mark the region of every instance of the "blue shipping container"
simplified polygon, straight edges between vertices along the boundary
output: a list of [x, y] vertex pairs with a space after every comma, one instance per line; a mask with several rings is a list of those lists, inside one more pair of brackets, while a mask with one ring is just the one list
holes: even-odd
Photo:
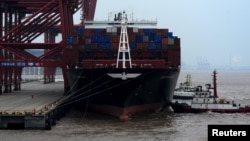
[[150, 42], [149, 45], [149, 49], [155, 49], [156, 48], [156, 44], [154, 42]]
[[168, 32], [167, 35], [168, 38], [172, 38], [173, 37], [173, 33], [172, 32]]
[[143, 29], [144, 33], [148, 35], [151, 33], [153, 33], [153, 29]]
[[95, 33], [101, 33], [103, 29], [95, 29]]
[[129, 43], [130, 49], [136, 49], [136, 43], [135, 42], [131, 42]]
[[75, 37], [71, 36], [67, 38], [66, 41], [67, 46], [68, 45], [72, 45], [73, 43], [73, 38]]
[[111, 45], [110, 43], [98, 43], [98, 48], [101, 49], [109, 49]]
[[85, 31], [85, 29], [83, 28], [77, 28], [76, 31], [78, 33], [84, 33]]
[[110, 40], [110, 36], [104, 36], [104, 42], [108, 42], [109, 44]]
[[156, 43], [156, 48], [159, 49], [163, 46], [162, 45], [161, 43]]
[[155, 39], [154, 35], [152, 34], [150, 35], [149, 36], [149, 41], [154, 41]]
[[91, 42], [97, 42], [97, 36], [92, 35], [91, 38]]
[[105, 45], [105, 49], [110, 49], [111, 45], [110, 43], [104, 43]]
[[140, 43], [144, 42], [143, 41], [143, 36], [141, 35], [136, 35], [136, 41]]
[[99, 43], [103, 43], [105, 40], [104, 36], [98, 36], [97, 39], [98, 44]]
[[155, 35], [154, 38], [155, 42], [161, 42], [162, 39], [160, 35]]
[[85, 48], [86, 50], [90, 50], [91, 49], [91, 45], [89, 44], [85, 44]]

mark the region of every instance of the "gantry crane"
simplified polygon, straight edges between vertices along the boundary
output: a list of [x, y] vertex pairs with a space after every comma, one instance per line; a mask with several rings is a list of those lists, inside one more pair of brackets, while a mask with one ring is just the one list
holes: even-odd
[[[74, 25], [73, 20], [73, 16], [79, 9], [82, 13], [81, 20], [83, 21], [86, 19], [93, 21], [97, 0], [0, 0], [0, 20], [1, 18], [0, 27], [0, 94], [7, 93], [12, 91], [12, 86], [14, 86], [14, 90], [21, 90], [21, 75], [24, 67], [44, 67], [44, 81], [45, 83], [54, 81], [55, 71], [57, 67], [62, 68], [64, 79], [65, 92], [69, 87], [65, 71], [67, 64], [70, 64], [75, 52], [66, 51], [66, 39], [68, 36], [73, 34], [74, 30], [77, 26], [82, 26], [85, 24]], [[29, 49], [41, 49], [45, 51], [41, 56], [35, 56], [27, 51]], [[44, 41], [37, 43], [33, 41], [40, 36], [44, 36]], [[61, 40], [56, 43], [56, 36], [61, 35]]]

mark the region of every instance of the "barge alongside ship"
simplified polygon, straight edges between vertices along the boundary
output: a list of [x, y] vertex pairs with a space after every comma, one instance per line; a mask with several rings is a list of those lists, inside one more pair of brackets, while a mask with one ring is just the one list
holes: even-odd
[[[85, 21], [85, 28], [78, 29], [74, 36], [68, 38], [67, 43], [69, 48], [78, 50], [77, 53], [79, 60], [71, 60], [77, 62], [75, 67], [69, 66], [68, 71], [68, 76], [71, 87], [71, 93], [73, 94], [72, 101], [79, 101], [75, 104], [82, 109], [107, 114], [118, 117], [123, 120], [128, 119], [130, 115], [138, 113], [153, 112], [160, 110], [163, 108], [169, 108], [172, 101], [174, 91], [180, 71], [180, 39], [167, 29], [159, 29], [155, 27], [156, 22], [140, 21], [128, 21], [125, 12], [116, 14], [114, 21], [90, 22]], [[107, 25], [102, 28], [93, 28], [94, 25], [98, 26], [101, 24]], [[152, 27], [143, 28], [144, 25]]]

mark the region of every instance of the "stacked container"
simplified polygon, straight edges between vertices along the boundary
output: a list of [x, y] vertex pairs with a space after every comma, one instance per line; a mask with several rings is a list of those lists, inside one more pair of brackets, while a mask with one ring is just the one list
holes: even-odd
[[[178, 37], [174, 36], [172, 32], [167, 29], [163, 29], [149, 28], [142, 29], [134, 27], [132, 28], [129, 27], [127, 30], [129, 39], [129, 44], [131, 51], [131, 59], [164, 59], [172, 63], [176, 63], [180, 64], [180, 40]], [[106, 27], [108, 28], [89, 29], [79, 28], [74, 31], [76, 31], [75, 35], [67, 38], [66, 42], [67, 46], [73, 46], [73, 48], [77, 49], [79, 53], [79, 57], [78, 61], [81, 62], [85, 59], [116, 59], [117, 55], [120, 38], [120, 33], [121, 27]]]

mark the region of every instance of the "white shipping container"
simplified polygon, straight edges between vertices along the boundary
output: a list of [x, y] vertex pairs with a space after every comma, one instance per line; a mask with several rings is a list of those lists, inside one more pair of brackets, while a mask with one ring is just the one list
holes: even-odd
[[137, 33], [139, 30], [137, 27], [134, 27], [133, 30], [133, 32]]
[[170, 45], [174, 45], [174, 39], [172, 38], [168, 38], [168, 44]]
[[106, 30], [107, 33], [111, 33], [112, 31], [112, 27], [107, 27]]
[[112, 27], [112, 32], [115, 33], [117, 32], [117, 28], [116, 27]]
[[115, 27], [107, 27], [106, 30], [107, 33], [116, 33], [117, 32], [117, 28]]

